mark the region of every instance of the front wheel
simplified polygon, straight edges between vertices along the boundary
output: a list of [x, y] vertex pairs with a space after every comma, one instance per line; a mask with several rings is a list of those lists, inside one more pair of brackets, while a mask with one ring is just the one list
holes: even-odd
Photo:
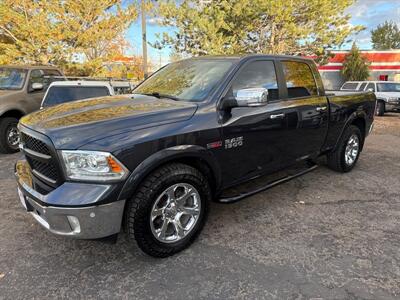
[[204, 224], [207, 212], [208, 203], [211, 199], [211, 193], [207, 179], [196, 169], [190, 166], [178, 163], [165, 165], [148, 176], [142, 184], [138, 191], [128, 203], [126, 210], [126, 229], [129, 237], [134, 238], [141, 249], [146, 253], [155, 257], [166, 257], [181, 251], [190, 245], [194, 240], [201, 230]]
[[13, 153], [19, 151], [19, 132], [17, 127], [18, 121], [18, 119], [10, 117], [0, 118], [0, 152], [3, 153]]
[[363, 137], [360, 130], [357, 126], [351, 125], [346, 128], [340, 139], [338, 144], [335, 150], [327, 155], [328, 166], [332, 169], [339, 172], [348, 172], [352, 170], [358, 160], [362, 146], [363, 141]]
[[378, 101], [377, 105], [376, 106], [376, 115], [379, 116], [383, 116], [385, 112], [385, 103], [381, 101]]

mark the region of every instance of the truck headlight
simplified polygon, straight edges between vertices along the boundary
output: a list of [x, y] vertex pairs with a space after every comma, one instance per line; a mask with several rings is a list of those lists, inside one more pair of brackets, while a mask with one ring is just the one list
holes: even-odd
[[69, 179], [89, 181], [117, 181], [126, 178], [128, 171], [125, 166], [121, 163], [111, 154], [106, 152], [88, 151], [82, 151], [78, 150], [74, 151], [66, 150], [62, 150], [61, 153], [64, 163], [66, 175]]

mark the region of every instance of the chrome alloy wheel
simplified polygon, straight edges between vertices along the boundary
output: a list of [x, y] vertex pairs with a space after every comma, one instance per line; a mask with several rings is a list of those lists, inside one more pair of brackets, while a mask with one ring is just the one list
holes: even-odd
[[354, 134], [352, 135], [351, 135], [347, 143], [345, 150], [345, 161], [348, 166], [351, 166], [355, 161], [358, 155], [359, 151], [359, 139], [358, 135]]
[[19, 136], [19, 132], [16, 124], [14, 125], [12, 125], [7, 128], [7, 134], [6, 132], [7, 137], [7, 141], [10, 147], [14, 149], [18, 148], [19, 143], [20, 139]]
[[199, 218], [201, 207], [201, 203], [200, 196], [195, 187], [187, 183], [180, 183], [172, 185], [168, 188], [158, 197], [153, 206], [151, 211], [150, 220], [151, 229], [152, 233], [156, 239], [164, 243], [171, 243], [179, 241], [188, 235], [195, 226]]

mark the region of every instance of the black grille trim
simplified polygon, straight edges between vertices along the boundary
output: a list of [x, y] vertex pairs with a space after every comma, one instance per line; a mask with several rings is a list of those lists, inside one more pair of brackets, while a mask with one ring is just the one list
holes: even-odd
[[47, 194], [62, 183], [63, 179], [62, 173], [57, 161], [57, 154], [51, 142], [48, 138], [30, 130], [23, 130], [26, 128], [21, 128], [21, 136], [22, 150], [31, 168], [35, 184], [33, 188], [38, 192], [44, 195]]
[[32, 151], [47, 155], [51, 155], [50, 151], [45, 143], [37, 139], [22, 132], [20, 137], [23, 144], [25, 148], [32, 150]]

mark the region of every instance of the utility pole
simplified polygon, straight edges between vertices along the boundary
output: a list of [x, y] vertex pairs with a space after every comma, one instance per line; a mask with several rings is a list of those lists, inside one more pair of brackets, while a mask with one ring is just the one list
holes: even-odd
[[148, 76], [147, 63], [147, 44], [146, 29], [146, 25], [145, 6], [145, 0], [141, 0], [141, 17], [142, 35], [142, 39], [143, 59], [143, 68], [144, 76], [145, 80]]

